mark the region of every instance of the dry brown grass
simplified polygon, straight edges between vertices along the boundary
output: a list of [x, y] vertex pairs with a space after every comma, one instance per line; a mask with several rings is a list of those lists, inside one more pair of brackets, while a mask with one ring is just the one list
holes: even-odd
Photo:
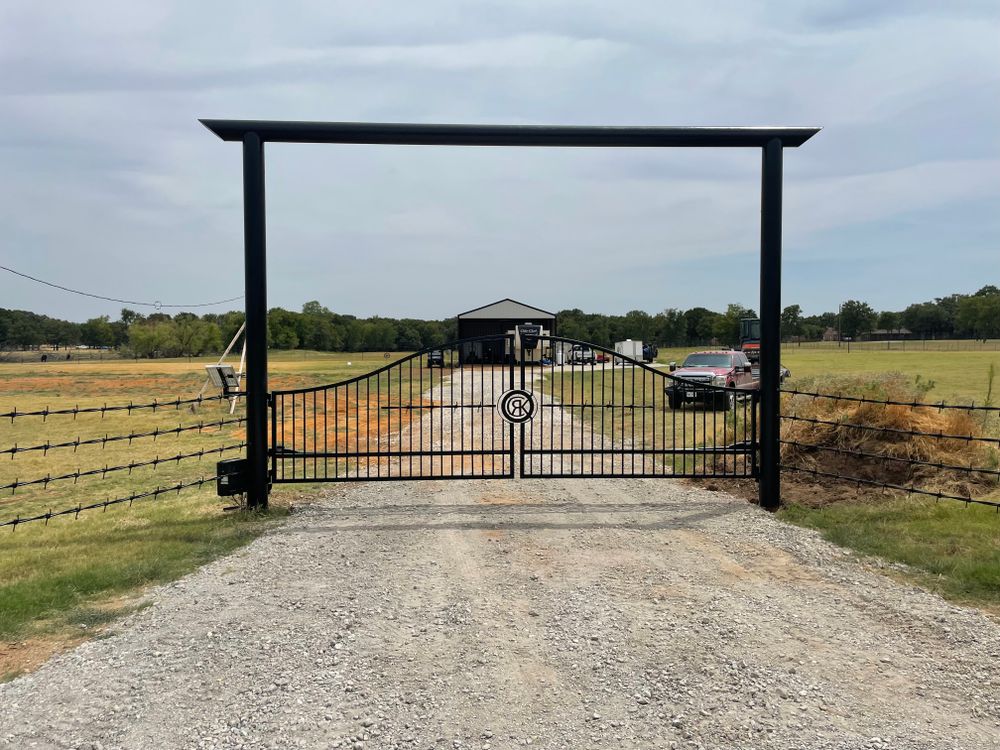
[[[850, 402], [796, 395], [783, 397], [782, 414], [838, 422], [834, 425], [787, 420], [782, 422], [782, 439], [809, 445], [820, 445], [867, 454], [957, 466], [970, 466], [995, 470], [1000, 463], [997, 446], [982, 442], [934, 437], [930, 435], [970, 435], [995, 437], [999, 435], [996, 413]], [[890, 460], [782, 445], [782, 463], [868, 480], [923, 488], [963, 496], [982, 497], [996, 490], [998, 477]], [[927, 388], [899, 372], [873, 376], [849, 376], [796, 383], [797, 389], [886, 400], [927, 402]], [[786, 472], [785, 476], [788, 499], [807, 505], [820, 505], [850, 495], [832, 479], [817, 481], [802, 473]], [[850, 424], [932, 434], [912, 435], [853, 428]], [[875, 497], [883, 494], [878, 489], [864, 492], [864, 496]]]

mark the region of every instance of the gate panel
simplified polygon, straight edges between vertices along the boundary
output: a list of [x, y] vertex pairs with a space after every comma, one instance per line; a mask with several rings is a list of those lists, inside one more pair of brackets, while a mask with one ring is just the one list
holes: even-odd
[[758, 391], [680, 379], [658, 368], [588, 343], [557, 337], [540, 337], [537, 350], [523, 353], [519, 367], [521, 388], [531, 393], [535, 404], [535, 417], [520, 426], [520, 475], [529, 477], [756, 477]]
[[512, 388], [515, 371], [512, 336], [493, 336], [468, 339], [413, 354], [378, 370], [340, 383], [311, 388], [272, 392], [271, 480], [276, 483], [375, 480], [512, 477], [514, 470], [514, 429], [498, 415], [495, 405], [503, 392]]

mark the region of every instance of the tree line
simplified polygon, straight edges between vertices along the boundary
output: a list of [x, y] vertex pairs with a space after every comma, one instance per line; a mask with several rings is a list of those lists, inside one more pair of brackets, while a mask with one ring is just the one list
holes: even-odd
[[[125, 307], [116, 321], [105, 315], [78, 324], [27, 311], [0, 309], [0, 348], [13, 349], [90, 347], [116, 349], [134, 357], [185, 356], [220, 353], [242, 325], [242, 311], [197, 315], [184, 311], [173, 316], [160, 312], [144, 315]], [[911, 305], [900, 311], [875, 311], [866, 301], [848, 300], [836, 311], [806, 317], [798, 304], [785, 307], [782, 314], [782, 337], [817, 340], [830, 328], [851, 339], [876, 329], [897, 330], [904, 327], [919, 338], [1000, 338], [1000, 289], [989, 284], [972, 295], [957, 294]], [[275, 307], [268, 312], [269, 346], [276, 349], [305, 349], [325, 351], [412, 351], [436, 346], [457, 337], [457, 319], [429, 320], [374, 317], [363, 319], [334, 312], [313, 300], [297, 312]], [[557, 312], [560, 335], [606, 346], [628, 338], [668, 345], [738, 344], [740, 319], [757, 316], [755, 310], [732, 303], [722, 312], [699, 307], [684, 310], [669, 308], [654, 314], [636, 309], [620, 316], [584, 312], [576, 308]]]
[[973, 294], [955, 294], [909, 305], [902, 311], [876, 311], [868, 303], [857, 300], [849, 300], [843, 303], [837, 312], [829, 312], [814, 316], [803, 317], [799, 305], [792, 305], [784, 310], [782, 316], [782, 334], [784, 338], [801, 337], [807, 340], [820, 338], [827, 329], [833, 329], [845, 337], [855, 338], [875, 330], [898, 331], [905, 328], [918, 338], [960, 338], [983, 339], [1000, 337], [1000, 288], [993, 285], [986, 285]]

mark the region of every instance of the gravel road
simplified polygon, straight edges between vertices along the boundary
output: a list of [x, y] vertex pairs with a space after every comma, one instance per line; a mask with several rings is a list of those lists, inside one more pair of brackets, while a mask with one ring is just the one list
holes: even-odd
[[515, 748], [1000, 748], [1000, 629], [987, 618], [881, 575], [808, 531], [788, 526], [742, 501], [674, 479], [411, 482], [340, 485], [243, 550], [148, 594], [149, 607], [118, 624], [112, 635], [56, 657], [35, 673], [0, 686], [0, 748]]

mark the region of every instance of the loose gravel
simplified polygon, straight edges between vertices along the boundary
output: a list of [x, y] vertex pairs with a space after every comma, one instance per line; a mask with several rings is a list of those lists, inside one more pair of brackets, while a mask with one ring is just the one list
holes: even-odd
[[1000, 628], [983, 615], [894, 580], [807, 530], [790, 527], [742, 501], [674, 479], [415, 482], [338, 485], [251, 545], [147, 596], [150, 606], [118, 624], [111, 635], [54, 658], [35, 673], [0, 686], [0, 748], [351, 748], [630, 748], [1000, 748]]

